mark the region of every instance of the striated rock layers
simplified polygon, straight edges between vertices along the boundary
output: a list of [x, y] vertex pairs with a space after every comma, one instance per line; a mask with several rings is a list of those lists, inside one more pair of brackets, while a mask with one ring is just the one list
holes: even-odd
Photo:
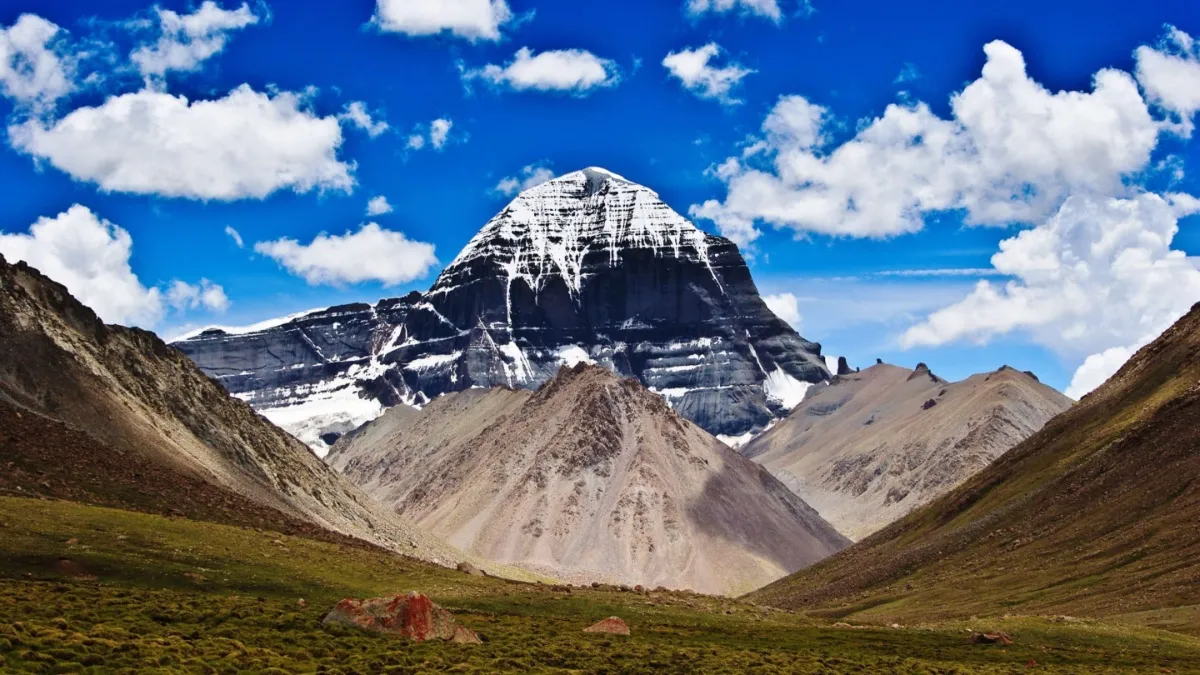
[[743, 454], [764, 465], [849, 538], [858, 540], [947, 492], [1041, 428], [1049, 419], [1068, 408], [1072, 400], [1027, 374], [1007, 367], [954, 383], [945, 382], [920, 363], [914, 371], [882, 363], [856, 373], [845, 372], [804, 401], [789, 417], [742, 448]]
[[672, 411], [663, 400], [631, 378], [622, 379], [602, 367], [581, 364], [561, 372], [535, 392], [502, 388], [470, 390], [439, 398], [419, 413], [399, 407], [336, 444], [328, 458], [332, 466], [401, 514], [471, 553], [569, 580], [664, 586], [730, 594], [744, 592], [823, 558], [849, 543], [814, 511], [766, 471]]
[[703, 232], [667, 206], [652, 190], [598, 168], [576, 171], [523, 192], [486, 224], [439, 276], [428, 292], [368, 305], [347, 305], [244, 329], [211, 329], [179, 341], [176, 345], [234, 393], [320, 451], [338, 435], [400, 403], [420, 406], [441, 394], [476, 387], [537, 388], [565, 365], [596, 362], [624, 376], [631, 376], [666, 399], [676, 411], [712, 434], [745, 440], [800, 403], [808, 386], [831, 377], [818, 345], [803, 339], [765, 306], [735, 243]]

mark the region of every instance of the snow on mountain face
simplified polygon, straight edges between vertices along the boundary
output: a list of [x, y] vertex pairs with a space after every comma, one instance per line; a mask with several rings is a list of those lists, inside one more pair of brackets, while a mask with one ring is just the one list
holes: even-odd
[[818, 345], [800, 337], [765, 306], [734, 243], [705, 233], [668, 207], [653, 191], [602, 169], [589, 167], [522, 192], [478, 232], [424, 295], [328, 309], [261, 331], [239, 334], [211, 330], [176, 344], [212, 376], [321, 453], [336, 435], [378, 415], [384, 408], [401, 403], [418, 406], [443, 393], [474, 387], [535, 388], [553, 376], [561, 365], [597, 363], [626, 376], [634, 376], [683, 415], [711, 433], [733, 438], [756, 434], [803, 400], [808, 385], [830, 378]]

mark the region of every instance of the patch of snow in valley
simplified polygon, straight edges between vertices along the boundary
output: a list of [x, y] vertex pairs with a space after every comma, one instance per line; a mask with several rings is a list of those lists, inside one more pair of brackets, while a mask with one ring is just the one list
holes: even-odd
[[768, 398], [778, 401], [785, 408], [790, 410], [802, 402], [811, 384], [796, 379], [781, 369], [776, 369], [767, 374], [766, 379], [763, 383], [763, 388]]
[[595, 360], [581, 347], [577, 345], [567, 345], [556, 350], [556, 360], [561, 364], [569, 368], [571, 368], [580, 363], [595, 364]]
[[318, 457], [324, 457], [331, 447], [319, 437], [329, 432], [345, 433], [379, 417], [385, 409], [377, 400], [360, 398], [356, 387], [345, 387], [340, 390], [313, 395], [289, 406], [259, 410], [263, 416], [310, 447]]

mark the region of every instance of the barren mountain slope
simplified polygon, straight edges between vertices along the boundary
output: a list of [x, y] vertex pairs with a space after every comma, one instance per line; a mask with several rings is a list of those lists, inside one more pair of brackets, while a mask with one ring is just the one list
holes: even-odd
[[[203, 518], [201, 504], [213, 505], [212, 519], [223, 520], [280, 512], [280, 522], [304, 522], [419, 557], [451, 563], [461, 554], [382, 508], [314, 456], [303, 444], [276, 428], [201, 373], [188, 358], [147, 331], [106, 325], [58, 284], [21, 262], [11, 266], [0, 256], [0, 399], [4, 414], [17, 421], [3, 435], [6, 456], [27, 476], [54, 475], [58, 483], [43, 480], [46, 493], [161, 511], [169, 508]], [[61, 470], [65, 464], [83, 471], [128, 469], [128, 476], [100, 476]], [[76, 453], [115, 453], [129, 460], [115, 463], [112, 457], [71, 457], [64, 451], [67, 445]], [[163, 486], [174, 486], [189, 493], [176, 499]], [[143, 495], [134, 495], [139, 482], [147, 485]], [[60, 444], [46, 444], [46, 438], [62, 439]], [[200, 489], [204, 499], [193, 499]]]
[[951, 384], [937, 377], [921, 363], [915, 371], [881, 363], [860, 372], [840, 375], [829, 385], [805, 400], [789, 417], [744, 447], [742, 453], [767, 467], [845, 535], [858, 541], [955, 487], [1003, 453], [1041, 428], [1050, 418], [1068, 408], [1072, 400], [1027, 374], [1007, 367]]
[[1155, 610], [1165, 627], [1184, 613], [1163, 610], [1200, 604], [1200, 310], [1199, 305], [1153, 343], [1139, 351], [1111, 380], [952, 492], [818, 566], [778, 582], [752, 595], [757, 601], [789, 607], [828, 607], [830, 612], [888, 621], [1006, 613], [1039, 614], [1113, 615]]
[[500, 389], [467, 391], [437, 399], [418, 415], [396, 420], [390, 412], [332, 450], [328, 461], [380, 500], [394, 505], [400, 513], [469, 552], [501, 562], [516, 564], [571, 580], [686, 587], [709, 592], [733, 593], [748, 590], [819, 560], [846, 545], [846, 540], [776, 479], [671, 410], [665, 401], [631, 379], [621, 379], [602, 367], [581, 364], [564, 370], [535, 392]]

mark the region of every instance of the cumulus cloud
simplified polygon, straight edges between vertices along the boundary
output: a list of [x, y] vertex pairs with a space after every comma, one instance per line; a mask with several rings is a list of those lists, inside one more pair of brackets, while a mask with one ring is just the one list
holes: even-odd
[[1035, 223], [1051, 214], [1067, 196], [1078, 191], [1108, 194], [1121, 190], [1124, 178], [1146, 166], [1160, 131], [1130, 74], [1107, 69], [1095, 74], [1092, 92], [1051, 92], [1029, 78], [1021, 52], [998, 40], [986, 45], [987, 62], [980, 77], [951, 99], [952, 119], [941, 119], [925, 104], [889, 106], [881, 117], [862, 124], [853, 139], [831, 148], [824, 137], [829, 112], [796, 95], [783, 98], [764, 124], [764, 139], [753, 147], [757, 154], [727, 159], [716, 174], [727, 184], [727, 197], [692, 207], [693, 216], [710, 219], [746, 244], [759, 237], [758, 222], [803, 232], [860, 237], [884, 237], [919, 231], [928, 212], [964, 210], [969, 224]]
[[224, 230], [226, 235], [227, 235], [234, 241], [238, 248], [244, 248], [244, 242], [239, 232], [231, 226], [227, 225]]
[[802, 318], [799, 309], [797, 297], [793, 293], [786, 292], [777, 294], [763, 296], [764, 301], [769, 309], [779, 318], [792, 326], [795, 330], [800, 330]]
[[400, 284], [424, 277], [437, 262], [434, 245], [409, 239], [401, 232], [384, 229], [372, 222], [364, 225], [356, 232], [339, 235], [319, 234], [310, 244], [302, 244], [291, 238], [255, 243], [255, 251], [275, 260], [292, 274], [302, 277], [311, 285], [327, 284], [336, 286], [371, 281], [377, 281], [389, 286]]
[[1076, 370], [1068, 387], [1064, 393], [1068, 396], [1077, 400], [1094, 390], [1110, 378], [1132, 357], [1136, 350], [1154, 338], [1150, 338], [1143, 343], [1129, 347], [1122, 346], [1110, 348], [1100, 353], [1088, 356], [1080, 367]]
[[555, 174], [548, 166], [545, 161], [524, 166], [516, 175], [503, 177], [492, 190], [495, 194], [512, 197], [518, 193], [546, 182], [554, 178]]
[[[777, 23], [782, 20], [783, 15], [777, 0], [687, 0], [686, 11], [690, 16], [696, 17], [709, 13], [725, 14], [735, 11], [743, 15], [764, 17]], [[803, 2], [803, 6], [807, 8], [807, 2]]]
[[[1001, 243], [988, 275], [1007, 279], [982, 279], [968, 292], [911, 323], [900, 339], [904, 347], [933, 346], [956, 342], [985, 343], [999, 336], [1018, 334], [1078, 365], [1069, 393], [1079, 397], [1115, 371], [1136, 349], [1152, 340], [1200, 299], [1200, 272], [1182, 251], [1171, 249], [1180, 217], [1200, 210], [1200, 200], [1185, 194], [1154, 195], [1142, 187], [1163, 130], [1189, 133], [1200, 98], [1192, 98], [1192, 69], [1199, 58], [1192, 37], [1172, 29], [1158, 47], [1137, 50], [1138, 77], [1110, 68], [1095, 73], [1090, 90], [1051, 92], [1028, 77], [1022, 53], [999, 40], [985, 45], [986, 63], [980, 77], [951, 98], [950, 117], [939, 117], [924, 103], [889, 106], [880, 117], [853, 125], [836, 123], [827, 109], [799, 96], [783, 97], [763, 123], [761, 135], [711, 172], [728, 187], [725, 198], [693, 206], [692, 215], [713, 220], [724, 235], [751, 246], [764, 225], [805, 233], [882, 238], [922, 230], [927, 215], [950, 211], [961, 213], [966, 224], [1027, 226]], [[855, 128], [854, 136], [839, 144], [831, 138], [842, 128]]]
[[371, 199], [368, 203], [366, 214], [369, 216], [375, 216], [387, 214], [393, 212], [393, 208], [386, 197], [381, 195]]
[[585, 50], [573, 49], [544, 51], [536, 54], [527, 46], [517, 51], [513, 60], [504, 65], [490, 64], [478, 69], [462, 69], [462, 76], [465, 82], [480, 79], [498, 88], [506, 88], [516, 91], [562, 92], [582, 96], [589, 94], [597, 89], [616, 85], [620, 79], [619, 70], [614, 62], [597, 56]]
[[[759, 156], [728, 159], [719, 176], [728, 185], [725, 201], [708, 201], [691, 212], [752, 241], [758, 236], [757, 222], [804, 232], [878, 238], [919, 231], [930, 211], [965, 209], [968, 223], [987, 225], [1037, 221], [1051, 214], [1071, 192], [1111, 193], [1121, 189], [1123, 178], [1145, 167], [1157, 142], [1159, 129], [1130, 74], [1108, 69], [1095, 74], [1092, 92], [1070, 91], [1050, 92], [1027, 76], [1021, 52], [998, 40], [983, 47], [988, 58], [982, 76], [952, 98], [953, 119], [938, 118], [925, 103], [889, 106], [881, 117], [864, 124], [851, 140], [830, 149], [822, 136], [828, 111], [797, 96], [784, 97], [766, 122]], [[780, 106], [809, 108], [809, 115], [780, 116]], [[754, 161], [769, 157], [769, 167], [759, 169]]]
[[301, 194], [315, 189], [350, 191], [354, 186], [353, 165], [339, 160], [337, 154], [343, 139], [337, 117], [321, 117], [310, 110], [303, 95], [287, 92], [264, 94], [242, 85], [221, 99], [189, 101], [186, 97], [147, 90], [111, 97], [99, 106], [78, 108], [60, 120], [49, 124], [31, 119], [8, 128], [13, 148], [48, 162], [78, 180], [95, 183], [107, 191], [209, 200], [259, 199], [286, 188]]
[[1137, 79], [1151, 102], [1178, 117], [1177, 130], [1181, 135], [1190, 136], [1194, 129], [1193, 117], [1200, 109], [1200, 47], [1190, 35], [1172, 26], [1167, 26], [1166, 34], [1157, 47], [1141, 46], [1135, 52]]
[[515, 18], [505, 0], [378, 0], [373, 22], [381, 31], [401, 33], [413, 37], [437, 35], [444, 32], [471, 41], [496, 41], [502, 37], [501, 28]]
[[1081, 395], [1111, 374], [1135, 350], [1161, 333], [1200, 299], [1200, 273], [1183, 251], [1171, 249], [1180, 216], [1193, 211], [1196, 206], [1190, 198], [1176, 199], [1145, 193], [1129, 198], [1102, 198], [1078, 195], [1070, 197], [1049, 221], [1001, 242], [1000, 251], [991, 258], [996, 271], [1014, 277], [1002, 286], [982, 280], [965, 299], [932, 313], [927, 319], [908, 329], [901, 340], [905, 346], [933, 346], [958, 341], [985, 343], [993, 337], [1017, 331], [1028, 333], [1038, 343], [1070, 358], [1086, 358], [1072, 385], [1073, 395]]
[[73, 88], [69, 63], [56, 51], [56, 40], [61, 34], [61, 27], [34, 14], [23, 14], [9, 28], [0, 28], [0, 87], [6, 96], [22, 104], [37, 107], [49, 106], [70, 92]]
[[742, 102], [730, 95], [731, 90], [739, 84], [744, 77], [755, 72], [736, 63], [730, 63], [722, 68], [710, 63], [721, 54], [722, 50], [715, 42], [695, 49], [684, 49], [678, 52], [671, 52], [662, 60], [662, 65], [689, 90], [701, 98], [714, 99], [726, 104], [736, 104]]
[[437, 118], [427, 125], [421, 124], [417, 125], [407, 139], [406, 146], [409, 150], [420, 150], [428, 146], [436, 150], [442, 150], [451, 139], [451, 131], [454, 125], [452, 120], [445, 118]]
[[157, 323], [164, 314], [163, 298], [159, 289], [145, 287], [131, 269], [132, 239], [127, 231], [109, 221], [100, 219], [87, 207], [77, 204], [53, 218], [42, 217], [30, 227], [27, 234], [0, 234], [0, 253], [11, 261], [22, 260], [66, 287], [73, 296], [94, 310], [101, 319], [110, 323], [151, 326]]
[[450, 119], [439, 118], [430, 123], [430, 142], [435, 149], [441, 149], [446, 143], [453, 123]]
[[201, 279], [199, 284], [191, 284], [178, 280], [173, 281], [166, 291], [166, 300], [175, 310], [184, 311], [202, 309], [214, 312], [225, 312], [231, 304], [222, 286], [213, 283], [207, 279]]
[[245, 2], [235, 10], [226, 10], [211, 0], [205, 0], [196, 11], [190, 14], [183, 14], [156, 7], [159, 35], [156, 42], [136, 48], [129, 56], [145, 78], [150, 79], [162, 78], [169, 71], [191, 72], [197, 70], [204, 61], [223, 51], [231, 33], [258, 23], [260, 19]]
[[338, 118], [367, 133], [370, 138], [376, 138], [384, 133], [389, 129], [389, 125], [385, 120], [373, 118], [362, 101], [355, 101], [347, 104], [343, 113]]

